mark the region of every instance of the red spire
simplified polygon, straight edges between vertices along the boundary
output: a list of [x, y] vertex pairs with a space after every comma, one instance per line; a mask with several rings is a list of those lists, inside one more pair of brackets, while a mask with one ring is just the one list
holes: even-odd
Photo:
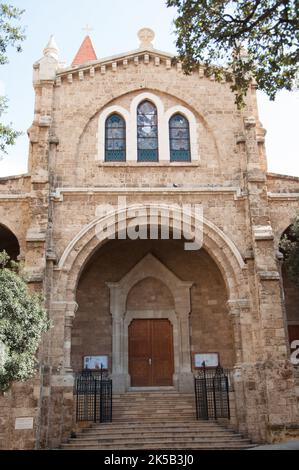
[[97, 60], [97, 58], [91, 39], [89, 35], [87, 35], [84, 39], [72, 63], [72, 66], [75, 66], [83, 64], [86, 62], [90, 61]]

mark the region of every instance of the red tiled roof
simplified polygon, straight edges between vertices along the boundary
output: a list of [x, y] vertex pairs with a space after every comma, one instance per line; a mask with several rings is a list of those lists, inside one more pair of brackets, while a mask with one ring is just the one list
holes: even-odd
[[97, 60], [97, 57], [90, 37], [87, 35], [84, 39], [72, 63], [72, 66], [80, 65], [85, 63], [86, 62], [90, 61]]

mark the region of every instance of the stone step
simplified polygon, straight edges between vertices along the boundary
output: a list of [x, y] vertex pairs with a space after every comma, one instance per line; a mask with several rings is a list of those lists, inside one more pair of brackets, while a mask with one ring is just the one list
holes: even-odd
[[124, 428], [121, 427], [117, 428], [92, 429], [81, 431], [86, 434], [106, 435], [107, 433], [122, 434], [125, 432], [126, 434], [133, 433], [137, 434], [154, 433], [156, 434], [161, 433], [190, 433], [203, 434], [218, 433], [216, 434], [230, 433], [231, 431], [226, 429], [208, 428], [196, 428], [189, 426], [184, 427], [180, 426], [167, 426], [169, 427], [150, 428], [152, 427]]
[[120, 434], [133, 434], [140, 435], [148, 433], [156, 433], [154, 434], [162, 433], [175, 433], [173, 434], [182, 433], [192, 433], [198, 435], [207, 435], [215, 433], [218, 434], [224, 434], [231, 431], [224, 429], [217, 429], [213, 428], [201, 429], [189, 427], [184, 427], [179, 426], [175, 427], [168, 427], [152, 428], [152, 429], [144, 427], [145, 428], [120, 428], [103, 430], [97, 429], [84, 430], [82, 433], [84, 435], [95, 435]]
[[136, 421], [135, 423], [115, 423], [117, 422], [107, 424], [93, 425], [92, 427], [83, 429], [82, 431], [83, 433], [92, 432], [101, 432], [105, 433], [110, 432], [119, 432], [117, 431], [128, 432], [133, 431], [140, 432], [147, 431], [147, 430], [156, 432], [160, 430], [164, 432], [168, 430], [175, 430], [179, 431], [188, 430], [195, 432], [227, 431], [227, 428], [218, 425], [208, 424], [198, 424], [198, 421], [190, 422], [185, 422], [183, 421], [178, 424], [175, 422], [146, 422], [141, 423]]
[[194, 396], [175, 396], [167, 398], [164, 396], [143, 396], [145, 397], [132, 396], [116, 397], [113, 395], [112, 397], [113, 401], [118, 402], [125, 402], [134, 401], [138, 402], [153, 401], [160, 401], [158, 400], [170, 402], [189, 401], [195, 401], [195, 400]]
[[112, 434], [106, 435], [86, 435], [86, 437], [81, 436], [77, 438], [72, 438], [68, 440], [68, 443], [87, 442], [95, 442], [103, 444], [112, 442], [123, 443], [157, 442], [155, 441], [164, 442], [179, 442], [183, 441], [194, 442], [205, 442], [207, 441], [212, 442], [233, 441], [243, 439], [239, 434], [233, 435], [228, 433], [218, 434], [195, 434], [189, 433], [171, 433], [151, 434], [147, 433], [136, 435], [138, 434], [129, 434], [123, 435], [119, 434], [113, 435]]
[[162, 412], [163, 413], [156, 412], [158, 413], [151, 413], [151, 417], [147, 414], [138, 413], [131, 412], [133, 413], [121, 413], [119, 414], [113, 413], [113, 421], [119, 420], [123, 420], [125, 421], [128, 419], [133, 418], [137, 418], [141, 421], [144, 419], [152, 419], [154, 420], [159, 419], [164, 420], [169, 419], [174, 420], [172, 419], [184, 420], [195, 419], [195, 413], [185, 413], [181, 414]]
[[116, 397], [127, 397], [134, 396], [138, 397], [149, 396], [161, 396], [165, 397], [166, 396], [170, 397], [179, 396], [185, 397], [186, 396], [193, 396], [193, 392], [180, 392], [176, 390], [151, 390], [147, 389], [139, 391], [140, 390], [128, 390], [127, 392], [121, 393], [114, 393], [113, 395]]
[[201, 439], [163, 439], [163, 441], [156, 439], [158, 440], [141, 439], [137, 441], [135, 440], [127, 440], [119, 441], [111, 439], [106, 439], [105, 441], [93, 440], [80, 440], [76, 442], [71, 441], [67, 444], [71, 445], [73, 444], [76, 446], [97, 446], [100, 448], [108, 446], [112, 446], [117, 449], [127, 446], [133, 447], [142, 445], [151, 447], [154, 446], [158, 448], [163, 448], [170, 445], [176, 446], [183, 445], [192, 445], [196, 444], [199, 446], [209, 446], [220, 445], [224, 446], [231, 445], [241, 445], [246, 446], [250, 445], [250, 440], [230, 439], [209, 439], [205, 440]]
[[251, 447], [250, 440], [242, 438], [240, 434], [233, 431], [213, 420], [205, 421], [196, 419], [195, 402], [193, 394], [180, 394], [176, 391], [152, 392], [139, 392], [135, 391], [113, 397], [113, 423], [95, 423], [81, 431], [76, 438], [71, 438], [61, 448], [66, 449], [81, 449], [130, 450], [147, 449], [151, 450], [172, 449], [215, 449], [243, 449]]
[[154, 430], [179, 429], [191, 429], [195, 432], [200, 431], [207, 432], [210, 430], [227, 430], [227, 428], [216, 423], [211, 421], [199, 421], [195, 420], [193, 421], [182, 421], [178, 426], [176, 422], [170, 421], [155, 422], [151, 422], [143, 423], [145, 422], [117, 423], [116, 422], [110, 423], [94, 424], [89, 427], [82, 430], [82, 432], [100, 431], [104, 432], [109, 432], [110, 429], [117, 430], [123, 430], [124, 433], [132, 429], [138, 431]]
[[[153, 422], [158, 423], [161, 421], [161, 418], [157, 418], [155, 419], [147, 417], [143, 418], [143, 420], [144, 422], [149, 423]], [[185, 418], [181, 420], [174, 417], [172, 418], [167, 416], [164, 417], [171, 421], [179, 423], [182, 421], [185, 421]], [[140, 417], [133, 418], [135, 417], [130, 417], [130, 422], [135, 423], [140, 422]], [[118, 418], [120, 419], [114, 419], [114, 422], [117, 423], [122, 423], [126, 420], [122, 418]], [[195, 422], [195, 418], [190, 417], [190, 421], [192, 419], [194, 419]]]
[[248, 449], [255, 446], [254, 445], [240, 442], [236, 441], [237, 442], [232, 442], [222, 443], [224, 442], [210, 444], [208, 443], [202, 444], [186, 442], [178, 444], [167, 444], [161, 443], [152, 445], [148, 444], [143, 444], [131, 446], [129, 445], [124, 445], [115, 447], [115, 445], [107, 445], [103, 446], [98, 444], [92, 445], [64, 444], [61, 449], [70, 450], [143, 450], [141, 449], [150, 450], [168, 450], [166, 449], [175, 450], [219, 450], [235, 450]]
[[177, 417], [184, 415], [189, 416], [195, 416], [195, 410], [178, 410], [181, 411], [179, 414], [177, 410], [171, 410], [173, 411], [161, 409], [163, 410], [156, 409], [154, 410], [149, 409], [147, 410], [135, 410], [137, 409], [129, 410], [124, 410], [120, 411], [115, 409], [112, 410], [113, 416], [118, 417], [121, 415], [124, 416], [130, 416], [134, 415], [141, 416], [148, 416], [152, 414], [152, 413], [156, 415], [158, 417], [164, 414], [164, 415], [168, 416], [168, 415], [172, 416]]
[[186, 408], [180, 407], [178, 407], [168, 408], [156, 406], [158, 407], [148, 407], [145, 409], [139, 408], [132, 406], [132, 408], [127, 409], [123, 408], [119, 408], [113, 407], [112, 409], [116, 414], [116, 412], [123, 413], [141, 413], [143, 414], [153, 412], [160, 412], [158, 413], [166, 412], [170, 413], [175, 414], [179, 412], [183, 412], [190, 413], [195, 412], [195, 407]]
[[144, 409], [144, 407], [147, 407], [147, 409], [155, 409], [159, 408], [172, 409], [195, 409], [195, 402], [193, 403], [170, 403], [159, 401], [157, 401], [157, 403], [150, 402], [138, 403], [134, 402], [126, 403], [120, 403], [118, 404], [113, 402], [112, 405], [114, 409]]
[[158, 406], [152, 407], [152, 406], [147, 408], [145, 404], [144, 407], [137, 407], [133, 405], [127, 408], [123, 407], [122, 408], [112, 407], [112, 411], [126, 412], [130, 413], [134, 411], [137, 412], [142, 412], [144, 413], [148, 411], [149, 412], [163, 411], [168, 412], [172, 412], [173, 414], [179, 412], [187, 412], [185, 413], [195, 412], [195, 405], [193, 408], [192, 406], [188, 407], [169, 407], [169, 408], [157, 405]]
[[131, 404], [133, 403], [137, 405], [152, 404], [158, 404], [158, 403], [170, 405], [170, 404], [181, 405], [187, 404], [188, 405], [193, 404], [191, 405], [195, 404], [195, 400], [193, 398], [192, 400], [186, 399], [181, 398], [180, 400], [178, 399], [174, 400], [156, 399], [149, 399], [139, 400], [135, 399], [127, 400], [117, 400], [113, 399], [113, 404], [118, 405], [124, 404], [126, 405]]

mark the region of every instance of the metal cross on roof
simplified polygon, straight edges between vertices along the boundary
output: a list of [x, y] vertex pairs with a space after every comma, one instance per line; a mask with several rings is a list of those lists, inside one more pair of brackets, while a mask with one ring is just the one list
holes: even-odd
[[90, 25], [86, 24], [87, 25], [83, 28], [81, 29], [87, 33], [87, 36], [92, 30], [93, 32], [93, 29]]

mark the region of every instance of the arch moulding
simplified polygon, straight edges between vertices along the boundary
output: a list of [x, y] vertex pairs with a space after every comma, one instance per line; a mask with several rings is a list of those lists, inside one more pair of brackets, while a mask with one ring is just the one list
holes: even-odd
[[[65, 249], [55, 270], [60, 271], [60, 281], [59, 290], [61, 299], [75, 300], [76, 287], [81, 273], [86, 263], [97, 249], [104, 243], [115, 236], [121, 228], [117, 225], [120, 219], [122, 223], [128, 219], [127, 209], [113, 209], [110, 213], [103, 217], [97, 217], [88, 224], [82, 228]], [[246, 286], [246, 265], [239, 250], [232, 240], [220, 229], [212, 222], [203, 217], [202, 221], [203, 225], [203, 247], [213, 259], [222, 273], [228, 292], [228, 297], [231, 301], [248, 297]], [[170, 222], [174, 224], [180, 223], [182, 216], [182, 212], [166, 204], [154, 204], [150, 203], [143, 206], [148, 209], [151, 208], [162, 211], [166, 209], [171, 211], [171, 217]], [[191, 226], [193, 231], [195, 226], [195, 217], [193, 213], [191, 220]], [[130, 205], [130, 209], [134, 209], [135, 205]], [[141, 208], [136, 205], [136, 210]]]

